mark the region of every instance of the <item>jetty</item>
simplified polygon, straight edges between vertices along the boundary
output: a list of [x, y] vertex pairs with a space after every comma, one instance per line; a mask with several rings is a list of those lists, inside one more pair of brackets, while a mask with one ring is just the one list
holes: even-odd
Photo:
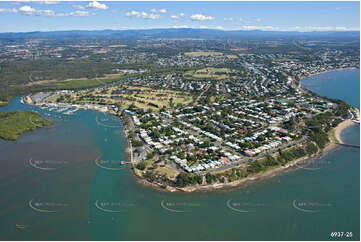
[[335, 143], [335, 144], [348, 147], [356, 148], [360, 148], [360, 145], [349, 144], [345, 143], [340, 143], [339, 142]]

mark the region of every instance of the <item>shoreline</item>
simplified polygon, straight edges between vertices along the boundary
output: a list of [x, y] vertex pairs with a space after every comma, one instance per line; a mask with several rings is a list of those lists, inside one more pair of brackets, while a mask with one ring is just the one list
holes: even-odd
[[[249, 177], [234, 181], [225, 183], [218, 183], [206, 185], [194, 185], [181, 188], [181, 187], [162, 186], [155, 183], [150, 182], [136, 173], [133, 168], [133, 172], [136, 178], [137, 182], [145, 186], [150, 187], [157, 190], [165, 192], [184, 192], [188, 193], [195, 192], [203, 192], [220, 191], [221, 189], [226, 190], [237, 188], [246, 185], [273, 177], [283, 172], [285, 172], [293, 168], [296, 169], [302, 169], [303, 167], [299, 166], [298, 163], [305, 161], [309, 161], [302, 164], [310, 164], [313, 160], [317, 160], [321, 158], [325, 155], [337, 148], [337, 143], [330, 141], [323, 150], [318, 150], [314, 155], [302, 157], [293, 161], [291, 161], [284, 166], [279, 166], [275, 167], [263, 172], [254, 175]], [[351, 126], [356, 124], [351, 119], [346, 119], [339, 124], [333, 129], [337, 136], [335, 135], [337, 142], [342, 143], [342, 140], [340, 139], [340, 135], [343, 131]]]
[[[297, 164], [303, 161], [319, 159], [330, 151], [337, 147], [337, 143], [343, 143], [341, 137], [341, 133], [347, 128], [355, 124], [357, 124], [350, 119], [344, 120], [329, 132], [334, 132], [334, 140], [332, 140], [326, 145], [324, 149], [317, 151], [314, 155], [302, 157], [293, 161], [291, 161], [283, 166], [276, 166], [265, 171], [231, 182], [210, 184], [200, 185], [198, 184], [185, 187], [175, 187], [161, 184], [154, 182], [150, 182], [140, 174], [137, 173], [133, 159], [133, 152], [132, 145], [128, 136], [129, 129], [128, 131], [124, 125], [124, 136], [127, 140], [127, 147], [124, 151], [129, 154], [128, 159], [131, 164], [131, 168], [136, 180], [142, 185], [149, 186], [156, 190], [170, 192], [192, 192], [213, 191], [217, 190], [234, 188], [239, 187], [246, 184], [265, 179], [272, 177], [291, 168], [303, 168], [297, 165]], [[358, 69], [356, 68], [339, 68], [317, 73], [302, 77], [302, 79], [312, 76], [328, 72], [341, 70], [352, 69]], [[26, 103], [33, 105], [31, 98], [30, 99], [31, 93], [24, 98]], [[307, 91], [307, 89], [300, 87], [300, 89]], [[301, 78], [299, 83], [301, 86]], [[98, 111], [102, 112], [99, 110], [95, 110]]]
[[347, 67], [345, 68], [339, 68], [327, 70], [323, 71], [310, 74], [306, 75], [302, 75], [299, 77], [300, 81], [300, 85], [302, 80], [302, 79], [309, 78], [316, 75], [324, 74], [330, 72], [336, 71], [349, 70], [356, 70], [360, 68], [354, 67]]
[[310, 74], [306, 75], [302, 75], [297, 78], [299, 78], [299, 82], [298, 83], [297, 88], [307, 91], [309, 91], [308, 89], [304, 87], [304, 88], [301, 87], [302, 81], [303, 80], [307, 78], [310, 78], [317, 75], [324, 74], [330, 72], [336, 71], [349, 70], [356, 70], [361, 68], [353, 67], [348, 67], [346, 68], [339, 68], [327, 70]]
[[[315, 155], [303, 157], [290, 162], [284, 166], [275, 167], [250, 177], [248, 177], [238, 180], [226, 183], [218, 183], [206, 185], [199, 185], [199, 184], [181, 188], [177, 187], [163, 186], [150, 182], [136, 173], [133, 166], [133, 172], [138, 182], [143, 185], [152, 187], [154, 189], [159, 190], [165, 192], [202, 192], [230, 189], [235, 188], [257, 181], [266, 179], [274, 176], [280, 173], [288, 170], [289, 168], [302, 169], [302, 167], [296, 165], [302, 161], [310, 161], [314, 160], [319, 159], [323, 156], [336, 148], [337, 148], [337, 143], [343, 143], [341, 136], [343, 131], [351, 126], [357, 124], [350, 119], [346, 119], [339, 123], [336, 127], [329, 131], [329, 133], [334, 132], [335, 141], [330, 140], [330, 141], [322, 150], [318, 150]], [[350, 67], [348, 68], [339, 68], [316, 73], [306, 76], [301, 76], [299, 84], [299, 88], [305, 91], [309, 91], [307, 89], [301, 87], [301, 80], [312, 76], [334, 71], [355, 69], [359, 69], [355, 67]]]
[[[278, 166], [257, 174], [234, 181], [225, 183], [218, 183], [206, 185], [194, 185], [181, 188], [177, 187], [168, 186], [151, 182], [141, 176], [136, 172], [132, 158], [133, 154], [131, 145], [127, 136], [128, 132], [124, 125], [123, 132], [124, 136], [127, 140], [127, 147], [125, 151], [128, 155], [128, 159], [131, 163], [131, 168], [137, 182], [142, 185], [164, 192], [184, 192], [188, 193], [193, 192], [199, 192], [224, 191], [241, 187], [250, 184], [254, 182], [261, 181], [275, 176], [283, 172], [285, 172], [293, 168], [296, 169], [302, 169], [302, 167], [298, 165], [301, 161], [303, 165], [307, 163], [307, 164], [313, 160], [320, 159], [324, 155], [333, 150], [338, 146], [335, 142], [329, 142], [323, 150], [318, 150], [317, 153], [311, 156], [305, 156], [293, 161], [291, 161], [284, 166]], [[329, 132], [334, 131], [336, 142], [342, 143], [341, 135], [344, 130], [349, 127], [355, 124], [352, 120], [346, 119], [340, 123], [334, 128]], [[303, 162], [304, 161], [310, 161], [308, 162]]]
[[354, 125], [357, 124], [350, 119], [349, 119], [342, 121], [334, 130], [335, 138], [337, 142], [342, 144], [344, 143], [341, 137], [342, 132], [349, 127]]

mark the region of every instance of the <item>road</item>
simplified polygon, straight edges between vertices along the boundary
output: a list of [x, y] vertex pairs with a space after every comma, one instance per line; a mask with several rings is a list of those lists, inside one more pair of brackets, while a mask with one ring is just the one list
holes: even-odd
[[198, 172], [198, 174], [202, 174], [203, 175], [207, 173], [216, 173], [233, 168], [235, 168], [243, 164], [252, 162], [253, 161], [263, 158], [269, 155], [271, 155], [277, 152], [278, 152], [279, 149], [283, 150], [292, 146], [294, 146], [303, 142], [307, 140], [307, 138], [309, 137], [305, 136], [300, 139], [293, 142], [287, 143], [280, 146], [272, 150], [265, 152], [261, 153], [255, 157], [249, 158], [244, 158], [238, 161], [232, 162], [231, 164], [227, 165], [217, 168], [211, 170]]
[[201, 97], [202, 97], [205, 92], [207, 92], [211, 85], [212, 84], [208, 84], [206, 88], [197, 98], [195, 102], [196, 105]]

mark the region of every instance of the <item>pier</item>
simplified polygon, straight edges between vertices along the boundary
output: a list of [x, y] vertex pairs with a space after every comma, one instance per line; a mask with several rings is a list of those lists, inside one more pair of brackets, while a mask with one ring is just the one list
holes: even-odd
[[360, 145], [349, 144], [343, 143], [335, 143], [335, 144], [348, 147], [356, 148], [360, 148]]

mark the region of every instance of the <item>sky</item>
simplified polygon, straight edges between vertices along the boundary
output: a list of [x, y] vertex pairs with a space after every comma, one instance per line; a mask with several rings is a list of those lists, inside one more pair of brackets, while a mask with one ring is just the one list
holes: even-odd
[[205, 1], [199, 2], [160, 1], [156, 2], [151, 1], [141, 2], [89, 1], [74, 2], [64, 1], [20, 1], [12, 2], [0, 0], [0, 32], [21, 32], [67, 30], [96, 30], [111, 29], [115, 30], [128, 29], [175, 28], [203, 28], [227, 30], [261, 30], [284, 31], [349, 31], [353, 30], [360, 31], [360, 2], [223, 2], [209, 2]]

